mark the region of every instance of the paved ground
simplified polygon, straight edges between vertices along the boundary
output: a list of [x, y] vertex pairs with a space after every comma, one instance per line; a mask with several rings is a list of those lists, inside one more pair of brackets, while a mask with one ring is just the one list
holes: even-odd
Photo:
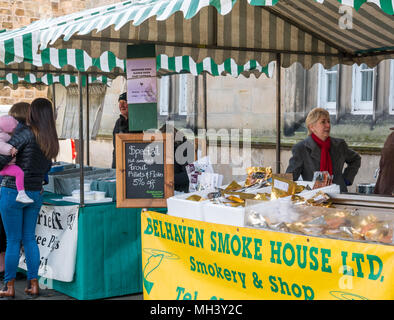
[[[40, 295], [34, 299], [39, 300], [76, 300], [75, 298], [65, 295], [59, 292], [52, 289], [46, 289], [44, 290], [40, 290]], [[33, 299], [25, 294], [24, 290], [26, 286], [26, 279], [20, 279], [18, 272], [18, 278], [15, 283], [15, 298], [12, 300], [28, 300]], [[143, 300], [143, 296], [141, 292], [141, 294], [136, 294], [117, 297], [108, 298], [104, 300]], [[1, 290], [3, 287], [3, 283], [4, 282], [0, 281], [1, 285]], [[0, 304], [3, 299], [0, 298]]]

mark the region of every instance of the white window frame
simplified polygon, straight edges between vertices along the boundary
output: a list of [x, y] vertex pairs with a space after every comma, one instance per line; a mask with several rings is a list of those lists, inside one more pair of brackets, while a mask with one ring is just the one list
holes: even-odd
[[178, 107], [179, 115], [187, 115], [188, 108], [188, 104], [190, 101], [190, 90], [189, 86], [190, 82], [189, 75], [187, 74], [180, 74], [179, 77], [179, 92], [178, 90], [179, 103]]
[[[327, 99], [327, 80], [328, 74], [336, 74], [338, 73], [339, 65], [337, 65], [337, 69], [336, 71], [332, 71], [325, 69], [324, 68], [321, 64], [319, 64], [318, 75], [318, 106], [325, 109], [331, 114], [336, 114], [337, 101], [333, 102], [328, 102]], [[336, 98], [337, 100], [337, 95]]]
[[160, 81], [159, 94], [159, 111], [160, 115], [168, 115], [169, 105], [169, 76], [162, 76], [159, 81]]
[[361, 71], [361, 65], [353, 64], [352, 83], [352, 114], [365, 114], [363, 115], [373, 114], [373, 105], [375, 97], [375, 72], [376, 72], [375, 68], [367, 68], [373, 71], [372, 78], [372, 101], [361, 101], [361, 97], [362, 93], [361, 91], [362, 87], [361, 78], [362, 80]]
[[394, 114], [394, 59], [391, 59], [390, 62], [390, 81], [389, 98], [389, 114]]

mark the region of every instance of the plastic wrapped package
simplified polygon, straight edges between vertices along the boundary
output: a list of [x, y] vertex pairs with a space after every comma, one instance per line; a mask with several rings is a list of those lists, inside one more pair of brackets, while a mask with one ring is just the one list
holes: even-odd
[[333, 179], [333, 175], [330, 175], [328, 171], [317, 171], [315, 172], [314, 173], [313, 179], [312, 181], [313, 185], [312, 189], [316, 189], [328, 186], [332, 184]]
[[363, 209], [362, 211], [357, 209], [325, 207], [324, 204], [320, 205], [305, 202], [289, 200], [288, 198], [282, 198], [274, 201], [257, 203], [257, 201], [247, 200], [245, 210], [245, 226], [253, 227], [320, 237], [327, 237], [339, 239], [372, 242], [376, 242], [384, 244], [394, 244], [394, 216], [388, 213], [376, 212], [372, 209]]
[[[214, 174], [213, 166], [212, 165], [208, 156], [203, 158], [199, 159], [191, 164], [186, 165], [186, 171], [188, 175], [189, 181], [189, 192], [199, 191], [200, 190], [201, 192], [201, 188], [199, 185], [199, 178], [203, 173], [206, 177], [202, 179], [215, 179], [219, 180], [221, 178], [219, 177], [213, 176], [210, 174]], [[217, 184], [220, 181], [216, 181]]]
[[287, 222], [291, 223], [297, 221], [299, 216], [294, 207], [290, 198], [281, 198], [274, 201], [270, 201], [246, 200], [245, 211], [245, 226], [248, 226], [260, 228], [267, 228], [271, 229], [278, 230], [278, 226], [283, 222]]

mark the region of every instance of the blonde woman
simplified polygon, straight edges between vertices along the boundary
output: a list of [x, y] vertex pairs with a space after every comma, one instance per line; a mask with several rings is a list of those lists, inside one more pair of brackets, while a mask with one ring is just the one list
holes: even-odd
[[[348, 147], [345, 141], [341, 139], [330, 137], [330, 117], [327, 110], [320, 108], [314, 108], [309, 113], [306, 119], [306, 126], [308, 130], [308, 137], [304, 140], [296, 144], [292, 149], [292, 155], [286, 173], [292, 173], [294, 182], [301, 176], [304, 181], [312, 181], [314, 172], [317, 171], [328, 171], [333, 177], [333, 183], [340, 185], [341, 192], [347, 192], [347, 186], [352, 184], [361, 164], [361, 159], [360, 155]], [[344, 168], [345, 163], [348, 165]]]

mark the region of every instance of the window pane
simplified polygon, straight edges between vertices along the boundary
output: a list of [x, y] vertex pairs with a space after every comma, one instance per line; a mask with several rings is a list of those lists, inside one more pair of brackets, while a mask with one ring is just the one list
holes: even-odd
[[188, 78], [186, 74], [182, 74], [180, 75], [179, 92], [179, 114], [182, 115], [187, 114], [188, 92]]
[[361, 83], [361, 101], [372, 101], [372, 97], [373, 77], [373, 72], [372, 70], [364, 71], [364, 69], [361, 73], [361, 78], [362, 76]]
[[160, 80], [160, 86], [159, 106], [160, 114], [163, 115], [167, 115], [168, 113], [169, 99], [169, 76], [163, 76]]
[[336, 89], [337, 85], [336, 84], [337, 80], [336, 77], [336, 73], [330, 73], [328, 74], [327, 75], [327, 102], [335, 102], [336, 100]]

